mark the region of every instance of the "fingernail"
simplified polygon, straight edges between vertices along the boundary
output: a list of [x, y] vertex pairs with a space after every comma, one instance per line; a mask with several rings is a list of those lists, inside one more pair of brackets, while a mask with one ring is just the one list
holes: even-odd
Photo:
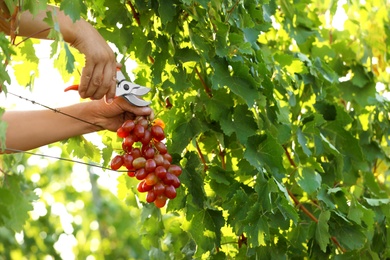
[[113, 98], [110, 98], [105, 101], [109, 104], [111, 104], [113, 102]]

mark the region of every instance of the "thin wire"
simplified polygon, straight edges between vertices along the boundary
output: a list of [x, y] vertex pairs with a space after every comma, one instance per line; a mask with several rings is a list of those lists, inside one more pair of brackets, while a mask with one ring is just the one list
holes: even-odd
[[36, 153], [17, 149], [9, 148], [5, 148], [5, 151], [21, 153], [38, 156], [60, 160], [70, 162], [81, 164], [94, 167], [100, 168], [104, 170], [108, 170], [118, 172], [129, 172], [126, 170], [114, 170], [110, 168], [104, 167], [100, 165], [78, 161], [61, 157], [53, 156], [45, 154]]
[[69, 114], [63, 112], [58, 109], [52, 108], [50, 107], [35, 101], [11, 92], [7, 92], [7, 94], [10, 94], [19, 98], [30, 102], [35, 105], [39, 105], [52, 111], [56, 113], [58, 113], [72, 118], [91, 125], [101, 128], [103, 128], [103, 127], [97, 124], [81, 119]]

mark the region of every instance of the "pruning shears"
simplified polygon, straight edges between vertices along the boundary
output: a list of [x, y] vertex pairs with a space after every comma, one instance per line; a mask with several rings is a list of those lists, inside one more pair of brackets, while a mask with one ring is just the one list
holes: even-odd
[[[125, 98], [128, 102], [136, 106], [142, 107], [143, 106], [147, 106], [152, 102], [144, 100], [141, 97], [147, 94], [151, 89], [134, 83], [127, 80], [126, 79], [124, 75], [118, 67], [116, 75], [116, 97], [121, 96]], [[78, 90], [79, 85], [72, 85], [66, 88], [65, 87], [65, 91], [72, 90]]]

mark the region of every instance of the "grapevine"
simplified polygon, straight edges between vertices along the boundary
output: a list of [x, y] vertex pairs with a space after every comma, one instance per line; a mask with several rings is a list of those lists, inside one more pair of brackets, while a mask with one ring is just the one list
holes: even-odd
[[178, 177], [182, 174], [182, 168], [178, 165], [172, 163], [172, 157], [167, 148], [165, 141], [164, 122], [160, 119], [156, 119], [152, 121], [145, 117], [140, 116], [133, 120], [128, 120], [123, 123], [121, 127], [117, 129], [117, 136], [122, 139], [122, 152], [112, 158], [110, 166], [112, 170], [117, 170], [124, 166], [127, 170], [127, 176], [136, 178], [139, 182], [137, 186], [138, 192], [147, 193], [146, 198], [146, 202], [153, 203], [159, 208], [164, 207], [168, 199], [174, 199], [177, 194], [176, 189], [179, 188], [181, 183]]

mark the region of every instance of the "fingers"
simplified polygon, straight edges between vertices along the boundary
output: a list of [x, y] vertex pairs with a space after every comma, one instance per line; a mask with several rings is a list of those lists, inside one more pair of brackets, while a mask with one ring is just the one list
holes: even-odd
[[97, 100], [105, 97], [107, 103], [111, 103], [115, 97], [116, 83], [116, 69], [117, 65], [116, 61], [112, 62], [102, 63], [104, 62], [97, 63], [87, 60], [86, 65], [83, 69], [80, 81], [79, 88], [79, 95], [83, 98], [89, 98]]
[[125, 98], [121, 97], [120, 98], [116, 98], [115, 101], [121, 109], [125, 112], [129, 112], [134, 114], [138, 116], [148, 116], [153, 115], [153, 110], [148, 106], [141, 107], [130, 104]]

